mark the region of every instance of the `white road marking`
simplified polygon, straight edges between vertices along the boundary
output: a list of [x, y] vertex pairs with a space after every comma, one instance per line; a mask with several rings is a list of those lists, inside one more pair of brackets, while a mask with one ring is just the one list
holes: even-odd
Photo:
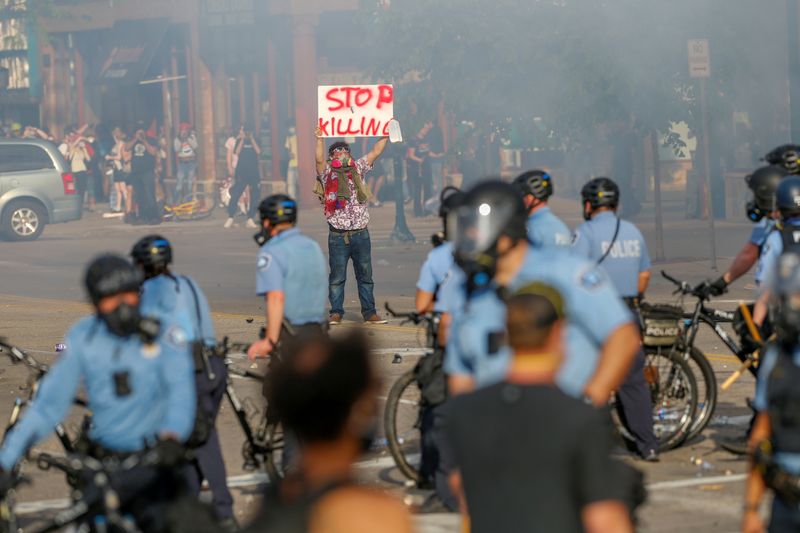
[[738, 482], [743, 481], [747, 478], [747, 474], [736, 474], [732, 475], [708, 477], [704, 478], [690, 478], [667, 481], [653, 483], [646, 486], [647, 490], [664, 490], [689, 487], [693, 486], [717, 484]]

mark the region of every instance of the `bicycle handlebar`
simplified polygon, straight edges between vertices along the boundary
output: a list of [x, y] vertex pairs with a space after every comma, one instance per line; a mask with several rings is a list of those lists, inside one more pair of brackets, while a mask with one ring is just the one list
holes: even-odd
[[433, 320], [433, 316], [429, 314], [422, 314], [414, 311], [403, 313], [396, 312], [387, 301], [384, 306], [387, 312], [394, 318], [401, 318], [407, 321], [409, 321], [417, 325], [425, 322], [430, 324]]
[[680, 293], [684, 295], [689, 295], [694, 296], [701, 299], [707, 299], [707, 297], [700, 293], [698, 289], [702, 284], [696, 287], [692, 287], [688, 282], [679, 280], [667, 274], [664, 270], [660, 270], [663, 277], [674, 284], [678, 287], [675, 293]]
[[21, 363], [38, 373], [40, 375], [45, 373], [49, 370], [49, 366], [39, 362], [26, 352], [7, 342], [4, 338], [0, 338], [0, 351], [6, 353], [13, 364]]

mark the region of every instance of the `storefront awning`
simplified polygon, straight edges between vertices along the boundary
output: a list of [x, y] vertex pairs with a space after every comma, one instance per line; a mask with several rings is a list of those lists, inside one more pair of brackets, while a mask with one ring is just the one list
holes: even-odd
[[90, 83], [101, 84], [126, 85], [137, 84], [143, 79], [156, 51], [161, 43], [167, 30], [169, 23], [167, 19], [150, 19], [146, 20], [129, 20], [116, 22], [108, 34], [107, 41], [103, 47], [105, 56], [95, 64], [94, 72], [89, 79]]

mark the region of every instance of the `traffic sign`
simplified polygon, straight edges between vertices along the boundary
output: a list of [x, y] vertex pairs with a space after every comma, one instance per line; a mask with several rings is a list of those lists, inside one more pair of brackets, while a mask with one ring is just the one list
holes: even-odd
[[692, 39], [688, 41], [688, 53], [689, 73], [691, 78], [706, 78], [710, 77], [710, 59], [708, 39]]

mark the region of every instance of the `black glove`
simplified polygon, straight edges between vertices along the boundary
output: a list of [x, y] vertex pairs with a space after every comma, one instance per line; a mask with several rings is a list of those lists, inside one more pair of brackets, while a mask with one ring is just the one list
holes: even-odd
[[724, 277], [721, 277], [711, 283], [705, 282], [695, 288], [695, 293], [699, 296], [705, 299], [709, 299], [711, 297], [716, 297], [724, 294], [727, 290], [728, 283], [724, 279]]
[[161, 440], [156, 444], [155, 449], [158, 455], [159, 463], [162, 467], [169, 468], [174, 467], [185, 460], [187, 453], [185, 448], [182, 443], [172, 439], [164, 439], [166, 440]]

